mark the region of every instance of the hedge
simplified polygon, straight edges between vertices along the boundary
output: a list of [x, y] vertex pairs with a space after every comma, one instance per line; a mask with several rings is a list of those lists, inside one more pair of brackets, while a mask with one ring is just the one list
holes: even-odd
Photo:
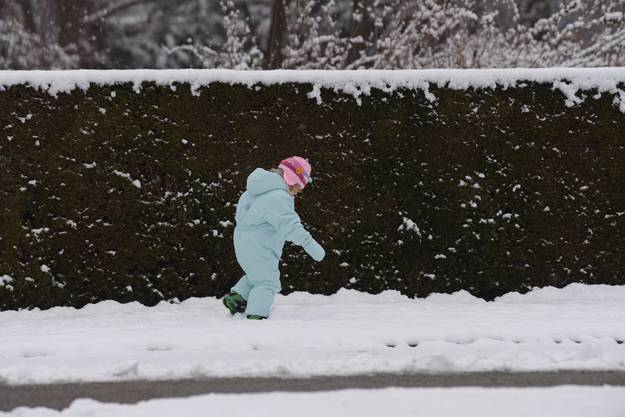
[[222, 296], [242, 274], [235, 260], [232, 241], [235, 206], [249, 173], [256, 167], [273, 168], [284, 156], [303, 155], [312, 162], [314, 183], [296, 199], [296, 207], [305, 224], [327, 250], [327, 258], [317, 265], [298, 247], [286, 245], [281, 267], [284, 292], [303, 291], [330, 294], [344, 287], [375, 293], [392, 288], [412, 297], [463, 289], [488, 300], [510, 291], [525, 291], [536, 286], [564, 286], [571, 282], [625, 284], [625, 117], [610, 94], [598, 95], [596, 89], [576, 92], [584, 101], [568, 107], [565, 94], [550, 83], [528, 82], [513, 89], [501, 86], [460, 89], [431, 85], [429, 91], [407, 88], [390, 91], [375, 89], [358, 100], [339, 90], [321, 88], [321, 104], [306, 95], [314, 86], [303, 83], [256, 85], [216, 82], [198, 87], [185, 82], [164, 85], [143, 81], [139, 93], [132, 81], [61, 92], [56, 96], [24, 84], [7, 86], [0, 94], [0, 309], [82, 305], [107, 299], [153, 305], [163, 300], [181, 300], [194, 296]]

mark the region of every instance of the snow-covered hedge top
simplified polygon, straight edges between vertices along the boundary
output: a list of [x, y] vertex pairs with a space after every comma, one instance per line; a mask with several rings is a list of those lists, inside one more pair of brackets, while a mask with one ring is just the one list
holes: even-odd
[[176, 83], [189, 83], [195, 95], [201, 86], [216, 82], [251, 86], [259, 84], [306, 83], [313, 85], [313, 89], [307, 94], [321, 103], [321, 88], [327, 88], [353, 95], [360, 103], [360, 96], [369, 94], [372, 88], [390, 92], [398, 88], [422, 89], [429, 100], [435, 101], [436, 97], [428, 91], [430, 84], [453, 89], [508, 87], [523, 87], [525, 82], [551, 83], [567, 97], [566, 104], [570, 106], [583, 102], [583, 98], [576, 95], [578, 90], [596, 89], [601, 93], [607, 92], [615, 95], [615, 104], [625, 113], [625, 92], [618, 87], [625, 82], [625, 67], [607, 68], [494, 69], [375, 70], [335, 71], [307, 70], [242, 71], [218, 69], [212, 70], [191, 69], [177, 70], [83, 70], [61, 71], [0, 71], [0, 90], [13, 85], [23, 84], [46, 91], [55, 96], [59, 93], [66, 93], [76, 88], [86, 90], [91, 84], [108, 85], [131, 82], [138, 93], [142, 82], [154, 82], [161, 85], [172, 85]]

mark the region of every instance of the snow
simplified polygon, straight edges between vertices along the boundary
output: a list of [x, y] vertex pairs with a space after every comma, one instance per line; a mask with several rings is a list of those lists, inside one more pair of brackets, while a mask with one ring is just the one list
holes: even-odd
[[141, 182], [138, 180], [133, 180], [130, 175], [130, 174], [118, 171], [119, 170], [114, 170], [113, 173], [114, 174], [123, 178], [125, 178], [129, 180], [135, 187], [140, 189], [141, 187]]
[[42, 408], [18, 408], [8, 413], [0, 413], [1, 417], [90, 417], [111, 416], [130, 417], [134, 416], [167, 417], [179, 415], [189, 417], [197, 416], [262, 417], [290, 416], [303, 417], [378, 417], [382, 416], [405, 417], [425, 416], [436, 417], [478, 416], [483, 417], [542, 417], [546, 416], [587, 417], [622, 417], [625, 413], [625, 387], [560, 386], [549, 388], [394, 388], [363, 390], [357, 389], [327, 392], [299, 393], [278, 392], [258, 394], [213, 394], [180, 399], [166, 399], [150, 400], [130, 405], [111, 404], [84, 399], [74, 401], [67, 409], [60, 411]]
[[123, 83], [132, 83], [135, 92], [140, 92], [142, 82], [154, 82], [160, 85], [169, 85], [175, 90], [175, 83], [190, 83], [193, 94], [198, 94], [199, 88], [218, 82], [251, 86], [290, 83], [312, 83], [312, 90], [307, 93], [308, 98], [322, 104], [322, 88], [335, 90], [351, 95], [360, 103], [361, 97], [369, 95], [372, 89], [391, 92], [399, 88], [417, 89], [422, 90], [430, 102], [436, 102], [436, 96], [428, 90], [431, 85], [459, 90], [502, 87], [513, 88], [526, 86], [528, 82], [549, 83], [565, 95], [565, 104], [570, 107], [579, 104], [586, 98], [576, 95], [579, 90], [597, 89], [598, 93], [595, 98], [606, 92], [614, 94], [614, 105], [625, 113], [625, 92], [619, 88], [619, 83], [625, 83], [625, 67], [604, 67], [600, 68], [549, 68], [533, 69], [525, 68], [503, 69], [438, 69], [416, 70], [297, 70], [245, 71], [218, 69], [151, 70], [81, 70], [59, 71], [0, 71], [0, 90], [17, 84], [26, 84], [55, 96], [61, 93], [67, 93], [77, 88], [87, 90], [91, 84], [112, 85]]
[[433, 294], [424, 299], [411, 299], [391, 290], [375, 295], [344, 289], [329, 297], [299, 292], [277, 297], [270, 321], [247, 321], [242, 315], [231, 317], [217, 298], [190, 298], [180, 303], [162, 302], [152, 308], [135, 302], [126, 304], [106, 301], [80, 308], [58, 307], [47, 310], [0, 311], [0, 327], [3, 337], [0, 359], [0, 382], [15, 384], [85, 381], [192, 378], [218, 376], [283, 376], [344, 375], [377, 372], [398, 373], [407, 372], [518, 371], [571, 369], [625, 370], [625, 286], [572, 284], [562, 289], [549, 287], [534, 290], [526, 294], [509, 293], [489, 303], [464, 291], [451, 294]]
[[408, 218], [402, 216], [402, 223], [398, 228], [399, 231], [403, 230], [407, 230], [412, 231], [420, 238], [422, 237], [421, 232], [417, 224], [412, 220]]

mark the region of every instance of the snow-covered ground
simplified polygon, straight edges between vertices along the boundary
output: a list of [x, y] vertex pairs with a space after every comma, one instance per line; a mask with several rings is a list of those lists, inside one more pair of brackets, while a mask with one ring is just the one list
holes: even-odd
[[278, 297], [270, 321], [249, 321], [238, 315], [232, 318], [216, 298], [190, 299], [178, 304], [162, 303], [154, 307], [146, 307], [138, 303], [120, 304], [109, 300], [77, 309], [60, 307], [44, 310], [0, 311], [1, 346], [0, 351], [0, 382], [13, 384], [223, 376], [286, 376], [339, 375], [378, 372], [441, 372], [507, 370], [601, 369], [625, 370], [625, 286], [571, 284], [563, 289], [549, 288], [537, 289], [527, 294], [510, 293], [492, 302], [486, 302], [461, 291], [452, 295], [434, 294], [424, 299], [410, 299], [392, 291], [372, 295], [346, 289], [330, 296], [297, 293]]
[[436, 388], [418, 389], [392, 388], [372, 390], [349, 390], [329, 392], [306, 393], [216, 394], [180, 399], [151, 400], [133, 405], [105, 404], [90, 400], [77, 400], [68, 408], [61, 411], [39, 408], [19, 408], [9, 413], [0, 413], [0, 417], [108, 417], [112, 416], [137, 417], [183, 416], [274, 417], [290, 416], [305, 417], [378, 417], [382, 416], [407, 417], [423, 416], [432, 417], [456, 417], [460, 416], [499, 417], [621, 417], [625, 414], [625, 387], [588, 387], [563, 386], [550, 388]]

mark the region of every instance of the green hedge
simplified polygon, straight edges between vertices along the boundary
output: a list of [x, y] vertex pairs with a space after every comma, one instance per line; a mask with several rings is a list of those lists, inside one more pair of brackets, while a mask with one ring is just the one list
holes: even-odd
[[224, 294], [241, 275], [232, 247], [234, 210], [248, 174], [257, 166], [270, 168], [287, 155], [306, 155], [313, 164], [314, 183], [295, 203], [308, 229], [323, 243], [329, 256], [317, 265], [299, 248], [287, 245], [282, 268], [283, 289], [329, 294], [345, 287], [371, 292], [394, 289], [414, 297], [463, 289], [486, 299], [536, 286], [562, 286], [572, 282], [625, 284], [625, 118], [608, 94], [567, 108], [562, 93], [548, 84], [527, 83], [523, 88], [464, 90], [430, 88], [438, 100], [431, 104], [420, 90], [374, 91], [359, 104], [349, 95], [324, 89], [322, 105], [305, 96], [311, 85], [291, 84], [249, 87], [214, 82], [192, 94], [189, 84], [177, 84], [175, 89], [146, 82], [138, 94], [131, 83], [62, 92], [57, 98], [22, 84], [0, 91], [0, 273], [6, 283], [0, 286], [0, 309], [79, 305], [106, 299], [154, 304], [162, 300]]

